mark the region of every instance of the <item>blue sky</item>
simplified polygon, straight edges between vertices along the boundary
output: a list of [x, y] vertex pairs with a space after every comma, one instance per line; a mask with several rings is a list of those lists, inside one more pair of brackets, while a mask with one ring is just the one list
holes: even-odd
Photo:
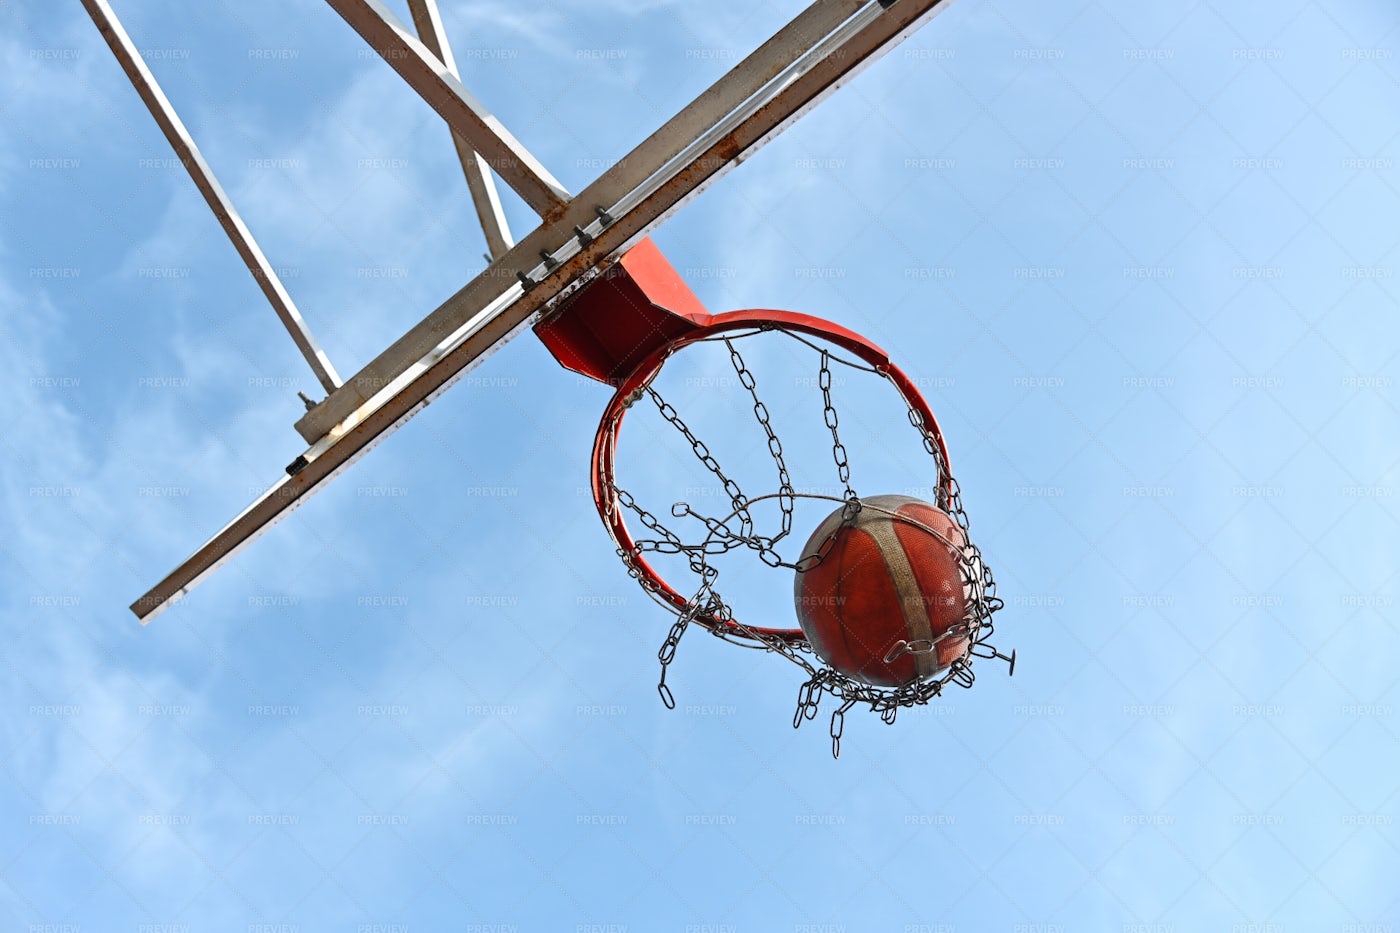
[[[824, 316], [871, 336], [925, 386], [944, 427], [974, 530], [1002, 589], [997, 642], [1020, 653], [1016, 677], [982, 664], [978, 682], [888, 726], [853, 711], [838, 762], [820, 724], [789, 728], [800, 672], [779, 659], [688, 637], [670, 676], [680, 705], [668, 713], [657, 700], [655, 651], [670, 621], [625, 578], [587, 497], [587, 452], [607, 392], [559, 369], [531, 336], [512, 343], [169, 613], [142, 630], [125, 606], [269, 484], [303, 447], [291, 426], [315, 383], [78, 4], [0, 4], [0, 383], [10, 401], [0, 434], [0, 661], [0, 929], [177, 930], [1184, 931], [1380, 931], [1400, 926], [1396, 611], [1400, 190], [1400, 8], [1382, 1], [1143, 4], [961, 1], [659, 229], [654, 238], [712, 311], [775, 306]], [[342, 374], [352, 372], [480, 269], [483, 244], [443, 126], [322, 5], [117, 3], [127, 27]], [[575, 192], [800, 9], [800, 4], [463, 2], [442, 4], [466, 83]], [[869, 393], [838, 385], [861, 492], [916, 491], [922, 473], [887, 397]], [[788, 354], [756, 346], [750, 360], [813, 483], [831, 455], [811, 428], [814, 389]], [[790, 579], [735, 570], [735, 609], [788, 625]], [[700, 357], [674, 389], [698, 422], [723, 427], [726, 411]], [[639, 420], [630, 440], [638, 484], [660, 473], [672, 438]], [[729, 455], [755, 471], [767, 466], [736, 433]], [[531, 228], [528, 209], [506, 196], [517, 236]]]

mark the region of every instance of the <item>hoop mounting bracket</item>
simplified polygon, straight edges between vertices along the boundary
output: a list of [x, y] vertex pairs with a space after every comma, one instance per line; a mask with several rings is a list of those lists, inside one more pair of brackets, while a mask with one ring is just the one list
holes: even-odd
[[600, 275], [562, 303], [556, 313], [534, 325], [534, 332], [563, 367], [614, 386], [635, 370], [642, 360], [683, 334], [709, 323], [711, 316], [651, 239], [645, 237]]

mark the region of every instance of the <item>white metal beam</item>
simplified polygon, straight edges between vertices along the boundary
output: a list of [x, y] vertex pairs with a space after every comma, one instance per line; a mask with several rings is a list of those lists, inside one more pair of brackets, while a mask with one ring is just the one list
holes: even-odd
[[570, 199], [569, 193], [478, 99], [471, 95], [455, 74], [406, 28], [380, 0], [326, 0], [329, 5], [444, 119], [453, 133], [467, 141], [485, 160], [544, 220], [559, 216]]
[[341, 380], [324, 352], [317, 343], [274, 269], [264, 255], [170, 103], [106, 0], [82, 0], [84, 6], [118, 61], [246, 265], [326, 392], [332, 394], [341, 384]]
[[[344, 385], [296, 423], [296, 429], [309, 444], [327, 434], [455, 332], [480, 309], [489, 306], [518, 275], [539, 265], [541, 252], [552, 253], [571, 239], [574, 226], [586, 228], [596, 220], [596, 209], [613, 207], [653, 178], [727, 118], [733, 118], [761, 102], [764, 89], [771, 89], [798, 72], [819, 45], [857, 17], [896, 16], [897, 8], [881, 15], [879, 4], [870, 0], [817, 0], [581, 192], [568, 207], [560, 221], [540, 227], [377, 356]], [[936, 5], [926, 0], [918, 0], [921, 9]]]
[[[649, 148], [650, 156], [675, 148], [662, 167], [616, 197], [602, 202], [609, 219], [594, 219], [578, 238], [570, 225], [572, 213], [535, 231], [507, 255], [523, 259], [538, 244], [554, 244], [550, 263], [528, 266], [532, 288], [506, 284], [498, 262], [426, 318], [419, 333], [436, 334], [436, 343], [380, 385], [300, 456], [282, 480], [130, 607], [143, 622], [149, 621], [446, 390], [493, 350], [531, 324], [539, 312], [592, 269], [623, 251], [680, 206], [950, 4], [952, 0], [899, 0], [883, 12], [881, 3], [853, 3], [861, 10], [807, 44], [807, 53], [789, 68], [751, 56], [633, 152]], [[767, 73], [762, 89], [733, 111], [723, 111], [710, 122], [698, 119], [708, 106], [713, 113], [728, 91], [706, 97], [723, 84], [729, 91]], [[795, 37], [783, 31], [754, 55], [775, 60]], [[800, 19], [809, 27], [842, 4], [818, 0]], [[689, 125], [701, 128], [681, 142], [659, 137]], [[606, 173], [585, 194], [610, 177]]]
[[[514, 244], [489, 167], [483, 157], [462, 137], [453, 132], [452, 136], [479, 221], [486, 239], [490, 258], [497, 259], [504, 255]], [[436, 56], [453, 76], [460, 78], [435, 0], [409, 0], [410, 12], [419, 38], [428, 50]]]

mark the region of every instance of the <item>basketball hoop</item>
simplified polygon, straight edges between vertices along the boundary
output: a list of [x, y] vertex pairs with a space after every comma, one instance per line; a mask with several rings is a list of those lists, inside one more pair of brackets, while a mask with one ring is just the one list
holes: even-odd
[[[678, 298], [674, 272], [645, 240], [624, 270], [613, 267], [611, 285], [536, 326], [537, 333], [563, 364], [615, 386], [597, 430], [592, 459], [592, 493], [599, 513], [629, 573], [649, 596], [676, 617], [657, 654], [662, 667], [658, 690], [666, 707], [675, 708], [675, 698], [665, 678], [683, 635], [693, 624], [733, 644], [779, 653], [806, 671], [793, 720], [794, 728], [815, 717], [822, 699], [829, 694], [839, 703], [831, 718], [832, 755], [839, 755], [845, 713], [862, 702], [891, 724], [899, 708], [926, 704], [950, 685], [972, 687], [974, 658], [1000, 658], [1014, 673], [1015, 653], [1003, 654], [990, 645], [994, 613], [1002, 607], [991, 572], [968, 537], [969, 523], [936, 418], [912, 380], [875, 344], [842, 326], [810, 316], [779, 310], [746, 310], [708, 316], [688, 292]], [[842, 670], [827, 661], [805, 628], [764, 627], [735, 614], [720, 592], [714, 557], [734, 551], [752, 551], [766, 566], [795, 573], [799, 590], [859, 521], [897, 524], [903, 534], [921, 536], [925, 553], [942, 553], [952, 615], [937, 629], [871, 644], [864, 670]], [[776, 487], [759, 495], [747, 496], [656, 386], [658, 374], [675, 354], [704, 341], [722, 344], [764, 437], [775, 468]], [[858, 497], [831, 392], [833, 364], [862, 370], [888, 381], [905, 407], [936, 477], [932, 504], [902, 497]], [[740, 350], [744, 340], [763, 334], [781, 335], [808, 347], [814, 356], [840, 496], [798, 491], [791, 482], [781, 440]], [[669, 515], [700, 530], [687, 541], [616, 480], [618, 443], [626, 414], [647, 402], [672, 426], [723, 491], [721, 513], [708, 514], [683, 501], [670, 506]], [[798, 556], [784, 556], [778, 548], [793, 531], [794, 505], [803, 499], [829, 501], [837, 509]], [[684, 588], [662, 576], [648, 555], [679, 555], [689, 566], [694, 585]], [[781, 517], [774, 528], [759, 529], [753, 507], [776, 504]], [[610, 340], [612, 349], [599, 353], [600, 340]]]
[[[284, 476], [130, 606], [143, 624], [171, 605], [441, 393], [475, 364], [534, 320], [534, 330], [564, 366], [616, 386], [594, 443], [592, 488], [597, 507], [630, 574], [677, 618], [660, 652], [662, 699], [675, 706], [664, 676], [681, 636], [692, 621], [729, 641], [780, 652], [808, 671], [794, 724], [813, 717], [824, 692], [842, 700], [831, 725], [836, 752], [845, 711], [862, 701], [891, 721], [898, 706], [925, 703], [949, 682], [969, 686], [973, 657], [1003, 657], [986, 643], [997, 601], [991, 575], [967, 537], [967, 521], [935, 418], [911, 381], [871, 342], [830, 322], [782, 311], [745, 311], [712, 317], [644, 234], [946, 6], [947, 0], [814, 3], [577, 195], [571, 193], [462, 85], [433, 0], [410, 2], [416, 37], [381, 2], [329, 0], [330, 5], [448, 123], [488, 247], [488, 267], [346, 380], [341, 379], [106, 0], [82, 0], [89, 14], [327, 394], [319, 402], [300, 392], [306, 411], [294, 426], [309, 446], [287, 465]], [[652, 383], [674, 353], [700, 341], [724, 341], [776, 464], [778, 484], [773, 493], [748, 498]], [[866, 369], [894, 384], [937, 471], [935, 502], [857, 497], [830, 390], [832, 363]], [[843, 496], [798, 492], [790, 479], [779, 437], [736, 343], [760, 332], [785, 334], [819, 353], [824, 413]], [[679, 502], [672, 515], [701, 522], [702, 540], [684, 541], [616, 482], [617, 437], [626, 410], [644, 397], [679, 431], [730, 499], [728, 515], [707, 515]], [[717, 591], [713, 556], [750, 549], [767, 565], [797, 573], [799, 629], [756, 626], [736, 619]], [[870, 597], [849, 613], [861, 619], [858, 649], [849, 644], [846, 610], [804, 613], [803, 588], [846, 584], [849, 573], [867, 590], [881, 586], [871, 555], [884, 559], [898, 598]], [[789, 561], [776, 548], [793, 530], [794, 504], [800, 499], [828, 499], [840, 505], [801, 555]], [[540, 216], [540, 226], [515, 243], [495, 191], [492, 169]], [[652, 552], [685, 555], [699, 586], [689, 598], [660, 576], [645, 556]], [[774, 534], [760, 534], [751, 506], [775, 500], [783, 518]], [[655, 538], [637, 538], [626, 523], [629, 511]], [[905, 638], [891, 631], [881, 615], [903, 619]]]

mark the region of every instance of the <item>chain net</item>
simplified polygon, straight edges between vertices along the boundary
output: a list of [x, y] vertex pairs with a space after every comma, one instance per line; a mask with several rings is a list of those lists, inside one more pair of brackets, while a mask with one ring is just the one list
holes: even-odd
[[[874, 686], [827, 665], [799, 632], [755, 628], [738, 620], [716, 586], [719, 573], [711, 558], [744, 548], [754, 552], [766, 566], [807, 572], [825, 559], [836, 539], [835, 530], [812, 553], [789, 562], [777, 548], [791, 533], [796, 502], [800, 499], [823, 499], [842, 504], [843, 528], [865, 507], [852, 484], [851, 468], [831, 390], [833, 362], [888, 379], [886, 372], [845, 358], [781, 328], [759, 327], [753, 331], [710, 338], [724, 342], [739, 382], [751, 400], [754, 417], [764, 434], [777, 474], [777, 491], [751, 497], [726, 473], [708, 447], [649, 382], [628, 399], [628, 408], [645, 397], [689, 445], [700, 463], [722, 487], [731, 510], [725, 515], [704, 514], [685, 501], [672, 505], [671, 517], [698, 521], [707, 532], [702, 540], [686, 542], [610, 476], [606, 484], [610, 508], [627, 510], [653, 537], [635, 536], [632, 548], [619, 547], [618, 555], [649, 596], [676, 616], [657, 654], [661, 667], [658, 691], [667, 709], [675, 709], [675, 697], [665, 678], [683, 636], [694, 624], [729, 642], [778, 654], [802, 668], [808, 676], [799, 688], [793, 727], [816, 718], [821, 702], [829, 696], [836, 705], [829, 722], [833, 757], [839, 757], [845, 714], [861, 703], [892, 725], [900, 708], [927, 704], [951, 685], [970, 689], [974, 682], [973, 659], [1001, 659], [1014, 672], [1015, 652], [1005, 656], [989, 643], [994, 633], [993, 614], [1002, 607], [992, 574], [968, 535], [969, 523], [957, 481], [951, 476], [942, 449], [920, 411], [904, 394], [910, 425], [919, 432], [925, 452], [934, 459], [936, 504], [955, 521], [966, 539], [958, 563], [967, 607], [963, 619], [934, 640], [896, 643], [884, 660], [888, 663], [903, 654], [932, 653], [944, 639], [968, 639], [964, 653], [932, 676], [897, 687]], [[820, 356], [817, 382], [842, 497], [801, 492], [794, 488], [779, 439], [753, 377], [734, 341], [773, 329], [808, 346]], [[699, 582], [695, 593], [680, 606], [665, 596], [653, 575], [643, 571], [638, 562], [648, 553], [681, 555]], [[773, 535], [758, 534], [752, 506], [775, 499], [781, 516]]]

